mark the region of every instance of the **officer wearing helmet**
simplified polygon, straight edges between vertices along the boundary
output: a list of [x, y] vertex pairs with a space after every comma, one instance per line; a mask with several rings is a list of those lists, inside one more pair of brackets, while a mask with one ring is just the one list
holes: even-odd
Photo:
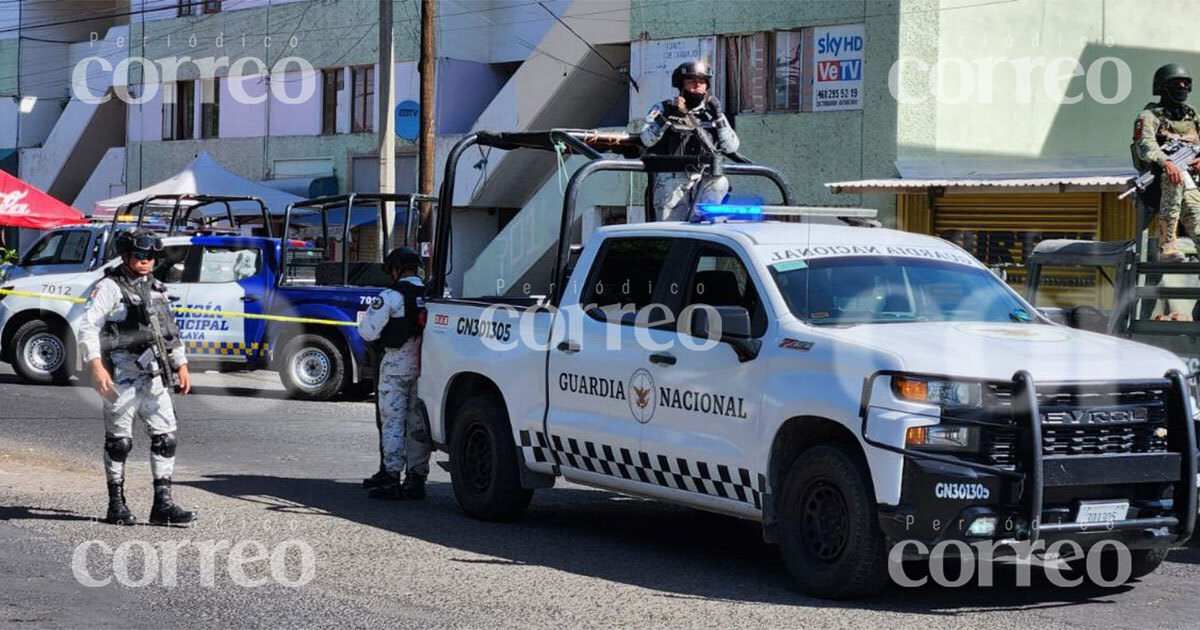
[[1134, 166], [1141, 172], [1154, 169], [1159, 175], [1155, 180], [1158, 190], [1152, 188], [1145, 198], [1150, 207], [1158, 206], [1156, 218], [1159, 247], [1159, 261], [1181, 261], [1184, 257], [1176, 245], [1177, 229], [1181, 223], [1187, 234], [1195, 240], [1200, 219], [1200, 191], [1189, 181], [1200, 166], [1200, 160], [1193, 161], [1185, 171], [1170, 161], [1161, 146], [1174, 139], [1187, 143], [1200, 143], [1200, 120], [1195, 109], [1186, 103], [1193, 84], [1191, 76], [1180, 64], [1170, 63], [1159, 68], [1152, 79], [1153, 94], [1160, 97], [1160, 101], [1148, 103], [1136, 119], [1133, 135]]
[[93, 287], [86, 302], [79, 332], [79, 352], [90, 368], [93, 388], [102, 396], [105, 427], [104, 460], [108, 485], [109, 502], [105, 522], [132, 526], [138, 522], [126, 504], [124, 490], [125, 464], [133, 445], [133, 425], [135, 418], [141, 418], [149, 435], [154, 496], [149, 522], [158, 525], [188, 526], [196, 519], [196, 513], [177, 506], [172, 500], [171, 487], [176, 445], [176, 421], [170, 393], [166, 388], [152, 346], [159, 330], [169, 351], [168, 364], [178, 375], [180, 393], [190, 392], [190, 381], [184, 349], [171, 309], [165, 286], [150, 275], [163, 251], [162, 241], [150, 231], [137, 230], [120, 232], [114, 241], [122, 263], [106, 271], [103, 278]]
[[377, 401], [379, 416], [382, 423], [381, 440], [384, 474], [363, 481], [372, 498], [400, 500], [417, 500], [426, 498], [425, 485], [431, 448], [428, 432], [417, 408], [417, 378], [419, 374], [420, 350], [425, 288], [417, 274], [422, 262], [418, 253], [409, 247], [400, 247], [390, 251], [383, 264], [396, 283], [374, 299], [359, 326], [360, 337], [369, 342], [375, 342], [385, 350], [377, 379]]
[[[640, 137], [650, 155], [697, 156], [715, 153], [726, 154], [738, 151], [739, 140], [724, 114], [719, 101], [710, 92], [712, 75], [703, 61], [687, 61], [672, 72], [672, 86], [679, 91], [678, 95], [655, 105], [646, 117]], [[694, 203], [721, 203], [730, 189], [726, 177], [693, 173], [659, 173], [654, 176], [654, 204], [658, 220], [671, 221], [687, 220]]]

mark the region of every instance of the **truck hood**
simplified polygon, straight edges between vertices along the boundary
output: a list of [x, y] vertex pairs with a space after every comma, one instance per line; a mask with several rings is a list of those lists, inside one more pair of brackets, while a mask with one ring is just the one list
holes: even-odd
[[17, 277], [10, 277], [2, 282], [6, 286], [11, 286], [16, 290], [38, 293], [44, 285], [54, 285], [87, 286], [99, 279], [103, 274], [103, 268], [87, 272], [81, 272], [35, 275], [28, 275]]
[[987, 379], [1009, 380], [1018, 370], [1027, 370], [1036, 381], [1050, 382], [1161, 378], [1168, 370], [1177, 369], [1186, 374], [1187, 370], [1181, 359], [1166, 350], [1123, 339], [1065, 327], [1043, 324], [943, 322], [871, 324], [824, 330], [830, 337], [864, 345], [896, 356], [906, 369], [914, 372]]

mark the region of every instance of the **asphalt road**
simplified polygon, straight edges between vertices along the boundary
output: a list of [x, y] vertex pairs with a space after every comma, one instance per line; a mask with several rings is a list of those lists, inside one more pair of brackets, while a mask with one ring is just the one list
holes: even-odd
[[[1037, 578], [1032, 587], [1016, 588], [1011, 572], [998, 571], [996, 586], [893, 588], [869, 601], [832, 603], [804, 597], [791, 590], [774, 547], [763, 544], [754, 524], [570, 485], [538, 492], [526, 517], [513, 524], [487, 524], [466, 519], [456, 507], [446, 473], [434, 465], [428, 500], [418, 504], [368, 500], [358, 481], [376, 465], [376, 435], [370, 403], [309, 403], [286, 400], [273, 374], [199, 375], [197, 392], [177, 402], [180, 421], [176, 500], [202, 512], [196, 528], [116, 527], [96, 523], [106, 504], [101, 462], [102, 427], [97, 396], [84, 387], [40, 387], [21, 384], [6, 366], [0, 368], [0, 627], [383, 627], [573, 627], [590, 626], [741, 627], [1193, 627], [1200, 616], [1200, 546], [1177, 548], [1158, 573], [1115, 589], [1059, 588]], [[146, 438], [138, 437], [130, 462], [127, 489], [133, 511], [144, 518], [152, 502]], [[267, 559], [239, 566], [229, 549], [202, 551], [223, 541], [242, 546], [241, 557], [253, 556], [258, 543], [279, 554], [279, 575], [284, 582], [305, 579], [302, 544], [312, 551], [310, 580], [294, 588], [273, 579]], [[83, 586], [71, 564], [84, 542], [79, 571], [99, 581], [119, 570], [106, 549], [128, 548], [126, 576], [135, 581], [153, 571], [145, 586]], [[174, 585], [162, 577], [170, 563], [144, 563], [147, 554], [162, 561], [168, 544], [188, 542], [177, 553]], [[249, 587], [243, 579], [265, 578], [266, 584]]]

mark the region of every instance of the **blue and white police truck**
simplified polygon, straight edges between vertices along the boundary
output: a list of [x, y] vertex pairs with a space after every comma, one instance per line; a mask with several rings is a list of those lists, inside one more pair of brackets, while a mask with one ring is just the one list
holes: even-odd
[[[862, 225], [863, 216], [854, 210], [717, 206], [698, 209], [691, 222], [607, 226], [595, 232], [574, 259], [570, 238], [580, 184], [592, 173], [671, 168], [644, 159], [596, 158], [580, 167], [567, 185], [559, 243], [544, 283], [497, 295], [465, 295], [447, 284], [445, 249], [450, 200], [442, 196], [418, 391], [436, 445], [448, 453], [454, 496], [467, 515], [491, 521], [521, 515], [537, 489], [552, 486], [557, 478], [633, 496], [655, 499], [758, 522], [801, 591], [838, 599], [872, 593], [887, 583], [891, 569], [941, 546], [952, 554], [985, 543], [994, 555], [1052, 549], [1075, 570], [1094, 552], [1106, 568], [1121, 558], [1116, 542], [1128, 550], [1129, 577], [1154, 572], [1170, 547], [1190, 538], [1197, 514], [1197, 452], [1192, 418], [1195, 404], [1183, 361], [1164, 349], [1054, 324], [964, 250], [940, 238]], [[531, 135], [473, 134], [452, 151], [444, 190], [453, 190], [453, 158], [475, 143], [514, 148], [550, 145]], [[727, 175], [771, 175], [788, 204], [790, 194], [779, 176], [765, 167], [725, 164]], [[787, 221], [767, 220], [766, 212], [785, 213]]]
[[[328, 249], [315, 247], [302, 240], [250, 236], [202, 235], [164, 236], [165, 251], [153, 274], [167, 284], [190, 361], [198, 369], [268, 369], [278, 372], [285, 387], [295, 398], [326, 400], [374, 379], [373, 354], [357, 332], [357, 322], [373, 300], [390, 281], [379, 263], [332, 260]], [[119, 260], [115, 258], [91, 272], [29, 276], [2, 283], [0, 297], [0, 359], [12, 364], [19, 376], [37, 383], [64, 383], [80, 368], [76, 351], [77, 327], [89, 289]], [[305, 215], [316, 216], [356, 203], [352, 196], [308, 200], [290, 208], [284, 226]], [[329, 237], [329, 221], [317, 222], [324, 230]]]

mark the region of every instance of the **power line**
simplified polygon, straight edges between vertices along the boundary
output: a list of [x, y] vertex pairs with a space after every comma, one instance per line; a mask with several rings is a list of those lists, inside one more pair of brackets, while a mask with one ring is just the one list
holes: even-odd
[[[621, 71], [606, 57], [561, 18], [547, 7], [544, 3], [539, 1], [538, 5], [548, 13], [595, 54], [603, 60], [618, 76], [622, 76]], [[630, 75], [629, 79], [635, 90], [640, 92], [640, 88]]]

